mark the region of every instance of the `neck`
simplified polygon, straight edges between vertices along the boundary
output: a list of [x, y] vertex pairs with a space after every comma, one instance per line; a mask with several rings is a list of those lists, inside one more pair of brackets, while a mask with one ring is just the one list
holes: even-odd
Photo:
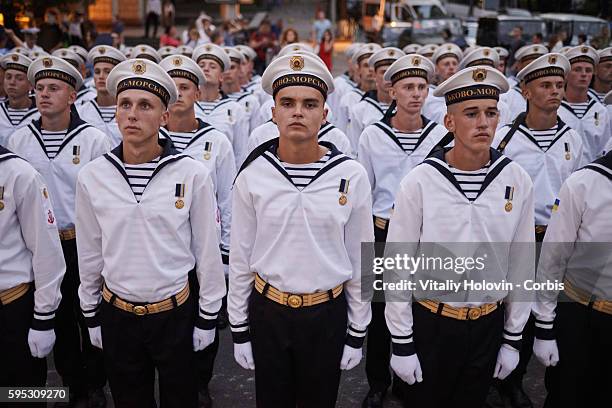
[[448, 164], [460, 170], [467, 171], [473, 171], [478, 170], [485, 166], [490, 159], [490, 153], [489, 149], [478, 151], [469, 150], [459, 143], [457, 143], [457, 138], [455, 138], [456, 144], [451, 150], [446, 153], [445, 157]]
[[64, 130], [68, 128], [70, 124], [70, 109], [66, 110], [53, 116], [41, 116], [41, 125], [42, 129], [50, 131], [59, 131]]
[[201, 88], [201, 95], [202, 93], [200, 100], [210, 102], [214, 101], [220, 97], [220, 93], [219, 88], [217, 84], [212, 84], [214, 85], [206, 85]]
[[421, 116], [419, 112], [414, 113], [410, 113], [405, 111], [398, 107], [397, 113], [392, 117], [391, 122], [393, 127], [403, 132], [413, 132], [417, 130], [422, 129], [423, 125], [423, 121]]
[[372, 90], [376, 89], [375, 84], [369, 81], [363, 81], [360, 85], [360, 89], [364, 92], [368, 92]]
[[149, 162], [162, 154], [162, 147], [157, 143], [158, 138], [157, 134], [146, 139], [146, 141], [141, 144], [135, 144], [127, 142], [124, 142], [122, 151], [123, 153], [124, 163], [129, 164], [141, 164]]
[[573, 103], [577, 103], [584, 102], [588, 101], [588, 88], [581, 89], [583, 88], [577, 88], [569, 86], [566, 89], [565, 97], [568, 102]]
[[555, 126], [557, 122], [557, 110], [553, 110], [549, 112], [545, 111], [539, 109], [534, 106], [530, 106], [528, 113], [527, 111], [526, 122], [527, 126], [531, 129], [538, 130], [544, 130], [549, 129]]
[[199, 124], [195, 116], [193, 105], [190, 110], [182, 112], [171, 112], [169, 118], [168, 123], [165, 127], [171, 132], [183, 132], [181, 133], [191, 132], [199, 128]]
[[389, 104], [392, 102], [392, 98], [390, 97], [389, 93], [383, 90], [379, 89], [377, 89], [377, 98], [380, 103]]
[[103, 106], [104, 107], [108, 106], [112, 106], [116, 104], [115, 99], [106, 91], [102, 91], [98, 90], [96, 100], [99, 106]]
[[240, 86], [238, 82], [228, 83], [224, 82], [222, 86], [224, 93], [229, 94], [235, 93], [240, 91]]
[[600, 80], [596, 77], [593, 83], [593, 88], [596, 92], [603, 93], [608, 93], [611, 89], [612, 91], [612, 81], [606, 82]]
[[316, 162], [326, 153], [326, 149], [320, 146], [319, 147], [317, 135], [311, 139], [298, 142], [293, 141], [288, 138], [281, 135], [279, 139], [279, 145], [277, 153], [281, 161], [293, 164], [304, 164]]
[[30, 107], [32, 103], [30, 99], [27, 94], [23, 96], [18, 98], [8, 98], [8, 104], [10, 108], [15, 109], [25, 109]]

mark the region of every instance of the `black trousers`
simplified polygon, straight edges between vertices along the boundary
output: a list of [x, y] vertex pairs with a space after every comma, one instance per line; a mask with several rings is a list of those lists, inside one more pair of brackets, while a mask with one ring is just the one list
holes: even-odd
[[612, 315], [599, 312], [574, 302], [568, 301], [561, 301], [557, 304], [555, 324], [560, 361], [556, 367], [548, 367], [546, 371], [546, 389], [554, 388], [555, 392], [548, 394], [544, 407], [555, 408], [598, 407], [609, 405], [610, 399], [610, 381], [612, 377], [610, 370], [612, 363]]
[[152, 23], [154, 28], [153, 33], [153, 38], [157, 37], [157, 33], [160, 19], [158, 14], [151, 12], [149, 12], [146, 17], [145, 24], [145, 37], [148, 38], [149, 36], [149, 30]]
[[339, 296], [322, 304], [296, 309], [276, 303], [253, 290], [249, 302], [249, 319], [255, 367], [256, 393], [257, 408], [331, 408], [335, 406], [340, 378], [340, 363], [346, 338], [347, 322], [347, 305], [344, 292]]
[[191, 294], [185, 303], [169, 311], [143, 316], [138, 316], [119, 309], [103, 301], [101, 308], [101, 327], [104, 359], [114, 403], [117, 408], [148, 408], [155, 407], [154, 391], [155, 371], [158, 371], [161, 408], [196, 408], [198, 403], [193, 346], [193, 331], [195, 319], [193, 302], [197, 296]]
[[102, 352], [98, 349], [92, 346], [89, 337], [89, 333], [80, 309], [80, 304], [78, 294], [78, 289], [80, 282], [77, 253], [76, 240], [62, 241], [62, 247], [66, 264], [66, 272], [61, 285], [62, 298], [56, 314], [56, 342], [54, 348], [54, 358], [56, 369], [62, 379], [64, 385], [70, 387], [70, 391], [79, 394], [84, 394], [89, 389], [103, 388], [106, 382]]
[[483, 406], [489, 387], [492, 382], [494, 370], [502, 338], [504, 315], [501, 307], [489, 314], [472, 321], [462, 321], [437, 315], [415, 302], [413, 306], [414, 330], [414, 342], [423, 372], [423, 382], [405, 386], [405, 403], [415, 407], [442, 408], [475, 408]]

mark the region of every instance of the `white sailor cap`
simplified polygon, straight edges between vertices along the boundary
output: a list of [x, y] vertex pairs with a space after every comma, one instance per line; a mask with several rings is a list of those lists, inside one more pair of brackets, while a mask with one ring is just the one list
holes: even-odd
[[466, 47], [463, 51], [463, 54], [464, 56], [477, 49], [480, 48], [480, 45], [476, 45], [478, 44]]
[[19, 47], [15, 47], [10, 51], [13, 52], [18, 53], [23, 55], [28, 56], [30, 52], [30, 50], [29, 50], [24, 47], [23, 47], [17, 46]]
[[5, 70], [15, 70], [20, 71], [27, 74], [28, 69], [32, 62], [32, 60], [25, 55], [14, 52], [1, 56], [0, 62], [0, 66]]
[[36, 51], [31, 51], [28, 55], [28, 56], [31, 60], [35, 60], [42, 57], [49, 56], [51, 55], [47, 52], [43, 50], [42, 51], [34, 50]]
[[595, 65], [599, 64], [599, 56], [596, 50], [590, 46], [580, 45], [582, 46], [577, 46], [570, 49], [565, 53], [566, 58], [567, 57], [571, 64], [579, 62], [586, 62]]
[[76, 45], [72, 45], [67, 48], [74, 52], [81, 58], [81, 63], [86, 64], [88, 60], [88, 51], [84, 48], [80, 46]]
[[215, 44], [206, 44], [197, 47], [193, 50], [192, 59], [197, 63], [203, 59], [209, 59], [214, 61], [218, 63], [223, 71], [228, 71], [231, 64], [230, 59], [227, 53], [219, 46]]
[[130, 58], [134, 47], [125, 47], [123, 51], [124, 55], [129, 59]]
[[431, 57], [437, 49], [439, 46], [436, 44], [426, 44], [417, 49], [416, 53], [427, 57]]
[[179, 54], [186, 56], [191, 58], [191, 57], [193, 53], [193, 48], [189, 46], [185, 45], [181, 45], [176, 48], [176, 53]]
[[530, 44], [532, 45], [527, 45], [520, 48], [514, 53], [514, 58], [516, 61], [525, 62], [539, 57], [548, 53], [549, 51], [547, 47], [541, 44]]
[[278, 57], [294, 53], [300, 51], [307, 51], [311, 53], [315, 53], [313, 47], [307, 44], [303, 43], [291, 43], [293, 44], [288, 44], [281, 49], [277, 55], [277, 57]]
[[308, 86], [316, 89], [323, 94], [324, 98], [334, 90], [333, 77], [326, 66], [321, 60], [306, 52], [299, 54], [293, 54], [282, 56], [273, 60], [263, 73], [261, 82], [263, 90], [274, 97], [279, 90], [289, 86]]
[[509, 56], [509, 51], [505, 48], [500, 46], [493, 47], [493, 48], [498, 54], [500, 59], [507, 59]]
[[608, 61], [612, 61], [612, 47], [608, 47], [606, 48], [598, 51], [599, 59], [599, 63], [608, 62]]
[[461, 62], [460, 61], [459, 69], [476, 66], [487, 66], [496, 67], [499, 63], [499, 56], [496, 51], [492, 48], [488, 47], [480, 47], [465, 55]]
[[113, 68], [109, 74], [106, 81], [107, 89], [112, 96], [116, 97], [122, 92], [129, 89], [143, 90], [152, 93], [160, 98], [166, 107], [175, 103], [179, 94], [173, 80], [165, 70], [158, 64], [147, 59], [141, 59], [130, 59], [122, 62]]
[[412, 54], [417, 53], [418, 49], [422, 48], [420, 44], [412, 43], [411, 43], [402, 48], [402, 51], [406, 54]]
[[544, 77], [553, 76], [559, 76], [564, 78], [570, 70], [571, 66], [566, 56], [558, 53], [551, 53], [542, 56], [531, 62], [515, 75], [518, 81], [524, 81], [524, 83], [528, 83], [533, 80]]
[[34, 60], [30, 65], [27, 73], [28, 75], [28, 79], [33, 86], [35, 86], [37, 81], [48, 78], [62, 81], [70, 85], [76, 90], [81, 88], [83, 81], [83, 79], [79, 71], [70, 63], [61, 58], [53, 56], [47, 56]]
[[172, 46], [162, 46], [164, 47], [160, 47], [157, 51], [159, 55], [162, 59], [166, 58], [167, 56], [174, 55], [176, 52], [176, 48]]
[[612, 90], [608, 92], [603, 99], [604, 106], [605, 105], [612, 105]]
[[234, 47], [224, 46], [223, 49], [230, 59], [231, 62], [235, 62], [239, 64], [240, 64], [246, 60], [244, 54]]
[[388, 66], [392, 64], [400, 58], [406, 54], [401, 50], [394, 47], [386, 47], [377, 51], [369, 57], [368, 61], [368, 65], [375, 70], [382, 66]]
[[143, 43], [133, 47], [130, 57], [133, 59], [146, 59], [151, 61], [157, 63], [161, 60], [159, 53], [152, 47]]
[[352, 57], [352, 62], [355, 64], [359, 64], [363, 60], [368, 58], [375, 52], [383, 48], [379, 44], [375, 43], [368, 43], [364, 44], [356, 50]]
[[188, 79], [195, 83], [196, 86], [202, 86], [205, 82], [205, 78], [202, 69], [189, 57], [182, 55], [173, 55], [165, 58], [158, 64], [173, 78], [183, 78]]
[[79, 69], [81, 64], [81, 57], [73, 51], [67, 48], [62, 48], [54, 51], [51, 55], [62, 59], [68, 62], [73, 65], [77, 69]]
[[254, 60], [257, 56], [257, 54], [255, 50], [249, 46], [245, 45], [236, 45], [235, 48], [236, 48], [249, 60]]
[[384, 80], [389, 81], [393, 84], [405, 78], [414, 77], [424, 78], [428, 83], [435, 71], [434, 64], [426, 57], [419, 54], [409, 54], [397, 59], [387, 70], [384, 75]]
[[566, 46], [562, 47], [559, 51], [559, 53], [564, 54], [572, 48], [571, 46]]
[[100, 45], [91, 49], [88, 54], [88, 58], [92, 61], [93, 65], [103, 62], [104, 63], [108, 63], [113, 65], [117, 65], [121, 62], [126, 60], [125, 55], [115, 48], [110, 46], [104, 45]]
[[362, 46], [365, 44], [361, 42], [354, 42], [346, 48], [345, 52], [345, 56], [350, 59], [352, 59], [352, 57], [357, 50]]
[[464, 101], [476, 99], [492, 99], [499, 100], [499, 95], [508, 91], [509, 85], [505, 76], [495, 68], [486, 66], [477, 66], [463, 69], [453, 75], [441, 84], [435, 89], [433, 95], [439, 97], [444, 96], [445, 100], [447, 106]]
[[436, 64], [438, 60], [449, 57], [455, 57], [460, 62], [463, 56], [463, 53], [460, 47], [453, 43], [445, 43], [438, 47], [433, 54], [431, 58], [432, 62]]

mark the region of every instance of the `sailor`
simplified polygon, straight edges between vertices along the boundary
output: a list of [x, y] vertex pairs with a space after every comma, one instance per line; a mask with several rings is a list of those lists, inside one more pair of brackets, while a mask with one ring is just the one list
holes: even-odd
[[257, 54], [254, 49], [246, 45], [236, 45], [235, 47], [242, 53], [245, 58], [241, 67], [241, 86], [244, 91], [252, 91], [257, 95], [261, 103], [267, 96], [261, 87], [261, 76], [255, 73], [254, 68], [254, 61], [257, 57]]
[[364, 168], [338, 151], [332, 144], [318, 141], [317, 134], [325, 119], [324, 101], [328, 93], [333, 91], [333, 79], [326, 66], [306, 53], [279, 57], [269, 65], [262, 78], [263, 89], [275, 98], [274, 119], [280, 129], [280, 137], [262, 145], [249, 155], [236, 179], [233, 193], [232, 230], [228, 308], [234, 343], [234, 357], [242, 367], [255, 370], [257, 407], [335, 407], [341, 370], [354, 368], [361, 361], [363, 340], [370, 317], [370, 304], [361, 298], [360, 243], [373, 241], [370, 188]]
[[570, 49], [564, 55], [570, 60], [571, 68], [567, 78], [565, 97], [559, 110], [559, 117], [582, 136], [584, 145], [582, 163], [586, 164], [603, 155], [606, 146], [612, 137], [612, 133], [610, 121], [606, 107], [588, 94], [589, 85], [593, 77], [594, 69], [599, 59], [597, 52], [591, 46], [578, 46]]
[[152, 62], [158, 63], [162, 60], [159, 54], [153, 47], [145, 44], [140, 44], [133, 47], [129, 56], [126, 55], [127, 58], [133, 58], [146, 59]]
[[[154, 381], [158, 373], [161, 405], [175, 407], [197, 407], [197, 390], [193, 354], [214, 342], [216, 319], [225, 289], [218, 239], [214, 188], [209, 170], [201, 163], [176, 151], [168, 139], [159, 137], [159, 130], [168, 120], [167, 108], [177, 100], [177, 90], [173, 80], [158, 64], [145, 59], [131, 59], [118, 64], [107, 77], [107, 89], [117, 100], [117, 120], [124, 139], [120, 145], [84, 168], [77, 181], [76, 222], [81, 272], [80, 301], [93, 345], [102, 349], [115, 406], [155, 406]], [[193, 268], [201, 287], [199, 292], [190, 290], [188, 275]]]
[[89, 88], [94, 88], [93, 77], [92, 73], [88, 71], [87, 65], [89, 61], [89, 55], [88, 51], [84, 48], [78, 45], [72, 45], [67, 48], [75, 53], [80, 57], [79, 61], [80, 65], [80, 72], [84, 79], [83, 81], [83, 85]]
[[431, 60], [435, 66], [435, 75], [429, 83], [429, 87], [430, 91], [427, 96], [422, 108], [422, 114], [428, 118], [439, 117], [437, 112], [445, 110], [445, 102], [443, 97], [435, 97], [433, 93], [438, 84], [443, 82], [457, 72], [459, 64], [463, 56], [461, 49], [456, 44], [448, 43], [437, 48], [432, 56]]
[[89, 58], [93, 63], [96, 98], [86, 102], [77, 107], [79, 114], [83, 120], [104, 132], [111, 137], [111, 145], [113, 148], [121, 143], [121, 135], [115, 118], [116, 114], [116, 102], [115, 98], [111, 96], [106, 86], [106, 80], [109, 74], [114, 67], [127, 58], [116, 48], [104, 45], [100, 45], [90, 49]]
[[7, 97], [5, 101], [0, 102], [0, 146], [6, 146], [8, 137], [16, 130], [31, 123], [31, 121], [39, 118], [39, 114], [36, 106], [35, 100], [30, 95], [32, 87], [27, 77], [27, 71], [29, 66], [32, 62], [29, 58], [21, 54], [15, 53], [9, 53], [0, 59], [0, 66], [4, 71], [4, 79], [3, 84]]
[[[388, 110], [382, 119], [366, 127], [360, 137], [358, 158], [365, 168], [372, 187], [375, 242], [385, 242], [388, 226], [388, 221], [391, 216], [395, 194], [403, 177], [424, 159], [447, 133], [447, 129], [422, 115], [421, 110], [429, 92], [428, 83], [434, 76], [434, 64], [428, 59], [416, 53], [399, 58], [387, 69], [383, 79], [391, 84], [390, 93], [396, 111]], [[375, 297], [372, 306], [372, 321], [369, 328], [366, 361], [366, 372], [370, 388], [363, 407], [382, 407], [382, 401], [391, 382], [389, 364], [391, 341], [384, 317], [384, 301]], [[403, 387], [395, 379], [393, 390]]]
[[[85, 69], [81, 59], [77, 53], [67, 48], [62, 48], [64, 49], [59, 49], [53, 52], [52, 55], [53, 56], [60, 58], [68, 62], [78, 70], [82, 78], [84, 77], [84, 71]], [[82, 84], [77, 91], [77, 98], [73, 105], [74, 105], [74, 108], [90, 100], [95, 99], [96, 95], [95, 89], [93, 89]]]
[[176, 48], [176, 54], [180, 54], [188, 57], [191, 58], [193, 52], [193, 48], [189, 46], [185, 45], [181, 45]]
[[[499, 46], [495, 47], [492, 48], [498, 53], [499, 57], [499, 62], [497, 66], [497, 69], [505, 75], [506, 75], [507, 64], [509, 56], [509, 52], [506, 48]], [[508, 82], [510, 83], [510, 81], [508, 78]]]
[[369, 57], [368, 62], [369, 66], [373, 69], [375, 81], [375, 89], [365, 93], [359, 102], [349, 107], [349, 122], [346, 133], [355, 151], [358, 149], [360, 136], [366, 126], [379, 120], [383, 117], [391, 105], [392, 99], [389, 93], [391, 86], [390, 82], [384, 80], [384, 75], [390, 65], [405, 54], [400, 49], [392, 47], [387, 47], [379, 50]]
[[341, 97], [347, 92], [358, 87], [358, 80], [357, 76], [358, 72], [357, 66], [352, 61], [353, 54], [364, 44], [359, 42], [355, 42], [348, 46], [344, 53], [346, 58], [347, 71], [340, 75], [334, 78], [334, 91], [328, 98], [327, 102], [333, 111], [338, 111]]
[[[564, 408], [601, 405], [609, 393], [609, 375], [607, 362], [612, 361], [609, 341], [612, 335], [612, 271], [610, 261], [612, 234], [612, 218], [608, 216], [612, 210], [612, 151], [573, 174], [566, 180], [559, 193], [544, 241], [538, 267], [537, 281], [544, 289], [536, 291], [536, 301], [533, 306], [533, 313], [537, 320], [533, 350], [539, 361], [546, 366], [546, 386], [549, 391], [545, 405]], [[563, 283], [562, 289], [554, 283]]]
[[439, 46], [440, 45], [435, 44], [431, 43], [433, 44], [427, 44], [420, 47], [416, 50], [416, 53], [425, 57], [431, 60], [432, 57], [435, 52]]
[[[514, 285], [534, 277], [533, 187], [529, 176], [520, 166], [490, 147], [499, 118], [497, 103], [500, 94], [508, 90], [507, 79], [495, 67], [477, 66], [463, 69], [437, 87], [436, 96], [444, 95], [449, 110], [445, 117], [445, 127], [455, 135], [454, 147], [436, 150], [433, 154], [404, 177], [395, 196], [395, 206], [389, 225], [385, 256], [400, 254], [427, 259], [449, 251], [455, 256], [468, 255], [483, 262], [482, 269], [472, 268], [467, 272], [452, 267], [448, 269], [424, 268], [408, 271], [395, 268], [383, 278], [391, 283], [397, 278], [408, 279], [415, 283], [415, 290], [386, 291], [386, 319], [393, 343], [391, 366], [395, 373], [411, 385], [405, 389], [405, 401], [417, 406], [440, 407], [482, 407], [493, 378], [505, 378], [516, 366], [519, 360], [521, 333], [530, 313], [529, 294]], [[432, 277], [453, 280], [457, 283], [484, 280], [488, 282], [511, 282], [513, 287], [504, 286], [497, 290], [470, 290], [462, 284], [457, 291], [433, 291], [420, 288], [423, 281]]]
[[412, 43], [407, 45], [401, 50], [407, 55], [410, 54], [415, 54], [421, 47], [421, 45], [420, 44]]
[[0, 375], [0, 387], [44, 387], [47, 379], [46, 357], [52, 350], [56, 337], [54, 330], [56, 312], [61, 299], [60, 286], [65, 270], [55, 216], [52, 209], [48, 190], [42, 177], [32, 166], [0, 145], [0, 243], [0, 320], [2, 324], [0, 330], [0, 341], [2, 368]]
[[608, 47], [598, 51], [599, 61], [596, 67], [591, 85], [589, 89], [589, 94], [600, 102], [602, 102], [606, 94], [612, 90], [612, 47]]
[[176, 47], [170, 46], [162, 46], [164, 47], [160, 47], [157, 51], [160, 56], [161, 60], [169, 56], [179, 53]]
[[66, 273], [61, 286], [62, 299], [57, 314], [56, 329], [57, 339], [54, 349], [55, 366], [62, 379], [64, 386], [70, 387], [70, 402], [87, 396], [92, 406], [104, 406], [105, 400], [103, 389], [106, 381], [101, 353], [92, 347], [82, 318], [78, 312], [78, 297], [79, 273], [75, 232], [75, 191], [77, 176], [84, 165], [110, 150], [110, 138], [99, 130], [81, 120], [77, 113], [70, 110], [76, 99], [76, 90], [82, 86], [82, 77], [75, 67], [61, 58], [51, 56], [38, 59], [30, 64], [27, 77], [35, 90], [36, 103], [41, 117], [30, 124], [15, 131], [8, 139], [7, 148], [28, 161], [42, 176], [46, 183], [54, 211], [66, 265]]

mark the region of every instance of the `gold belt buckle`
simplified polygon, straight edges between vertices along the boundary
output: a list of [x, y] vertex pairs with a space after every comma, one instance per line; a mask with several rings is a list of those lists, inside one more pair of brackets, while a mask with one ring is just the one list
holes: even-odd
[[299, 295], [292, 294], [288, 296], [287, 301], [288, 306], [292, 307], [293, 308], [298, 308], [302, 306], [303, 304], [303, 300], [301, 296]]
[[133, 306], [133, 313], [139, 316], [143, 316], [143, 315], [147, 314], [148, 311], [146, 307], [144, 306], [139, 305], [137, 306]]
[[468, 316], [470, 320], [477, 320], [482, 314], [482, 312], [480, 308], [470, 308], [468, 312]]

